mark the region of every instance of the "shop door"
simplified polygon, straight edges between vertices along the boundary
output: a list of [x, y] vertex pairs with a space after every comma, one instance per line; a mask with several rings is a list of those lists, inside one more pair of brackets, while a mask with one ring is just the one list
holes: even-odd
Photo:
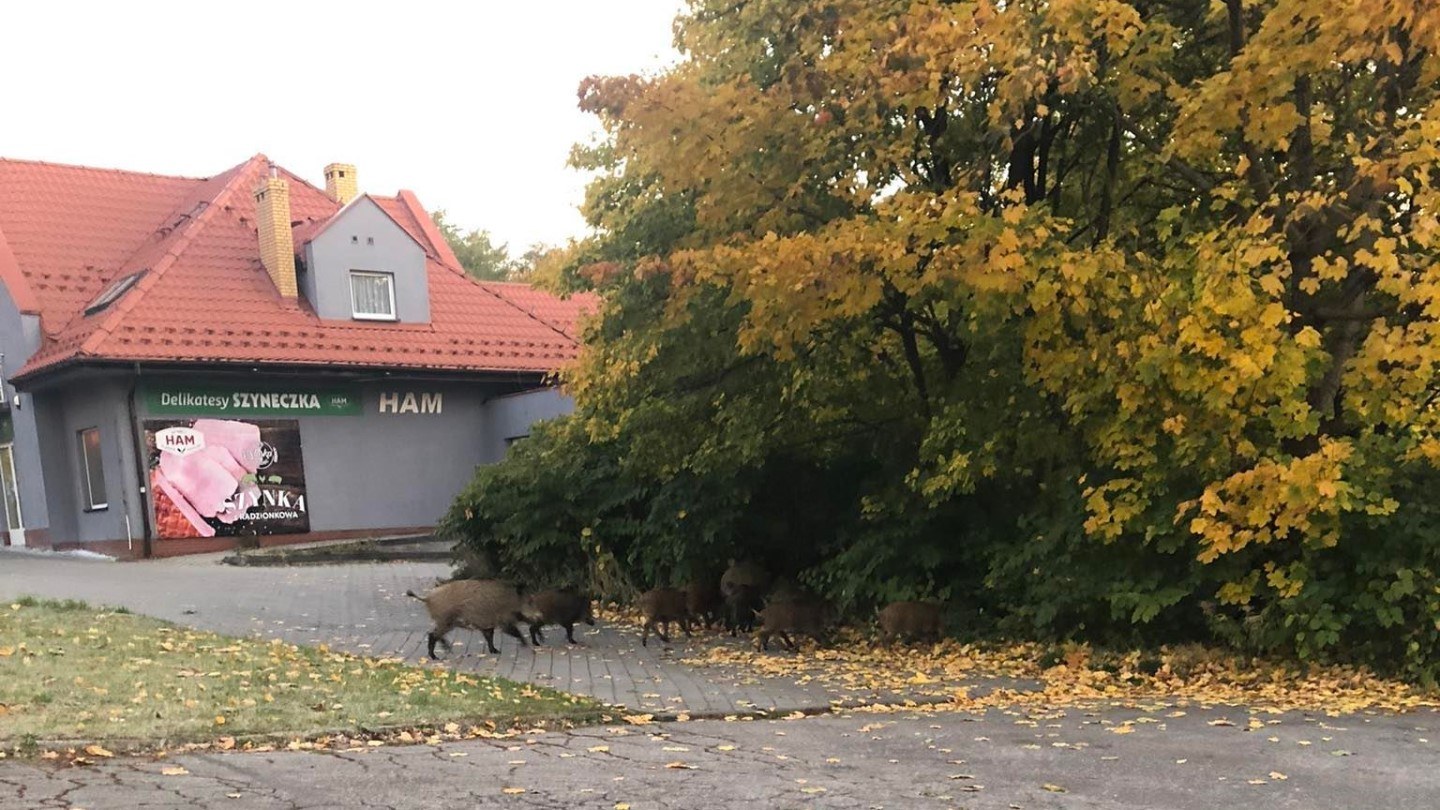
[[4, 506], [10, 543], [13, 546], [25, 546], [23, 523], [18, 493], [18, 484], [13, 457], [13, 444], [2, 444], [0, 448], [0, 487], [3, 491]]

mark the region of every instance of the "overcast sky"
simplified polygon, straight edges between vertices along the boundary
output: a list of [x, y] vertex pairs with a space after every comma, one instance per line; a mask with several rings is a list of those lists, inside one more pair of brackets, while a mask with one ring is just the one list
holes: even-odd
[[565, 166], [571, 144], [594, 136], [594, 120], [576, 110], [576, 86], [585, 75], [651, 72], [674, 61], [671, 24], [683, 0], [474, 0], [467, 2], [196, 2], [49, 0], [35, 3], [4, 3], [0, 27], [0, 156], [173, 174], [211, 176], [259, 152], [320, 186], [328, 161], [355, 163], [362, 190], [388, 194], [407, 187], [431, 210], [444, 208], [458, 225], [488, 229], [517, 254], [534, 242], [557, 244], [584, 231], [577, 211], [585, 179]]

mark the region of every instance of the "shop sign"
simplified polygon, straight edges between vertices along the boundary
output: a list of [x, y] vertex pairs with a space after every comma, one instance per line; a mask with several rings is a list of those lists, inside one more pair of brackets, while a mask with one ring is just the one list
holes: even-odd
[[388, 391], [379, 393], [379, 414], [441, 414], [443, 409], [443, 394], [439, 392], [410, 392]]
[[347, 389], [324, 389], [267, 387], [258, 389], [229, 389], [181, 386], [157, 386], [144, 389], [144, 399], [148, 413], [155, 415], [295, 416], [307, 415], [328, 416], [360, 415], [362, 411], [361, 400], [358, 391]]
[[309, 532], [308, 503], [298, 420], [238, 420], [201, 418], [192, 420], [148, 420], [144, 423], [155, 535], [161, 539], [226, 536], [248, 536]]

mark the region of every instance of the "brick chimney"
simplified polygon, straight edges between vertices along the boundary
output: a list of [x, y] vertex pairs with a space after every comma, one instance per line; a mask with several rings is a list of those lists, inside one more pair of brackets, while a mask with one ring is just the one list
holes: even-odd
[[294, 299], [298, 296], [288, 183], [279, 175], [272, 163], [269, 174], [254, 191], [256, 207], [259, 242], [262, 261], [275, 286], [284, 298]]
[[326, 194], [342, 205], [346, 205], [358, 195], [358, 185], [355, 166], [350, 164], [332, 163], [323, 168], [326, 186]]

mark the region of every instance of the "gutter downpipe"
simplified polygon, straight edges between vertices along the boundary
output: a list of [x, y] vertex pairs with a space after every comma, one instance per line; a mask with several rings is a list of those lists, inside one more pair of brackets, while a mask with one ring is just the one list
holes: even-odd
[[142, 556], [149, 559], [152, 555], [149, 499], [153, 496], [149, 491], [145, 448], [142, 441], [142, 431], [137, 414], [136, 400], [141, 372], [141, 367], [138, 362], [134, 364], [135, 378], [131, 385], [127, 399], [128, 411], [134, 446], [136, 470], [141, 498], [140, 505], [140, 516], [142, 547]]

